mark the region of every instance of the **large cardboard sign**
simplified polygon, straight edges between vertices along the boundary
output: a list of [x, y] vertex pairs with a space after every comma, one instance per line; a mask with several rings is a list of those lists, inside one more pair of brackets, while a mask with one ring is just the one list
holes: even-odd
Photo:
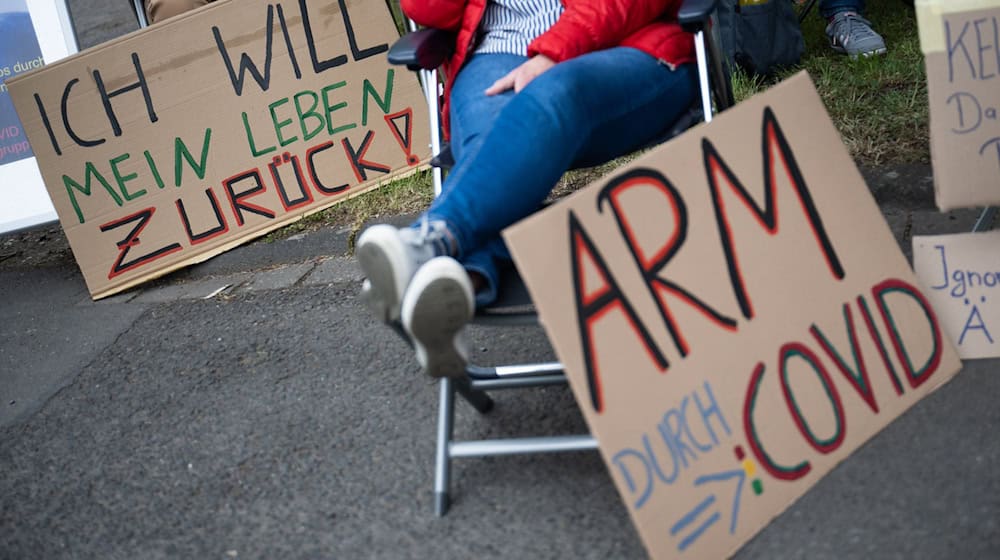
[[800, 74], [657, 149], [549, 209], [504, 232], [607, 465], [651, 555], [658, 558], [719, 558], [729, 555], [880, 429], [957, 372], [961, 364], [828, 116], [808, 76]]
[[348, 2], [344, 0], [223, 0], [11, 81], [10, 91], [40, 165], [45, 182], [92, 295], [99, 298], [215, 254], [314, 211], [374, 187], [388, 178], [414, 169], [430, 155], [426, 143], [415, 136], [429, 127], [424, 99], [415, 76], [387, 65], [385, 52], [398, 35], [384, 1]]
[[1000, 234], [1000, 230], [990, 232], [932, 236], [915, 236], [913, 240], [914, 269], [939, 317], [944, 331], [956, 345], [960, 357], [964, 359], [994, 357], [1000, 356]]
[[937, 204], [942, 209], [1000, 204], [1000, 47], [1000, 0], [917, 0], [917, 10], [921, 41], [926, 63], [930, 112], [931, 147]]
[[76, 44], [63, 0], [34, 0], [30, 4], [23, 0], [6, 0], [0, 4], [0, 233], [56, 220], [56, 213], [47, 193], [29, 144], [8, 92], [7, 80], [42, 66], [44, 62], [58, 60], [77, 51]]

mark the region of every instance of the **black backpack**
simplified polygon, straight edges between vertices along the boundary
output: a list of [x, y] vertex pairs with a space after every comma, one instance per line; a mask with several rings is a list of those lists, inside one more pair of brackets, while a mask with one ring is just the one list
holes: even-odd
[[798, 63], [804, 51], [804, 42], [796, 10], [791, 0], [720, 0], [718, 8], [718, 28], [723, 50], [731, 68], [738, 67], [750, 75], [770, 75], [780, 68], [794, 65]]

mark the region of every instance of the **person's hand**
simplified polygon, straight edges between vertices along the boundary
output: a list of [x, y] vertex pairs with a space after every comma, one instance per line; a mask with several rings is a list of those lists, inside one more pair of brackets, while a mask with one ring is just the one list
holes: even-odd
[[485, 92], [488, 96], [496, 95], [511, 89], [516, 93], [520, 92], [525, 87], [534, 79], [556, 64], [553, 60], [544, 55], [539, 54], [533, 57], [513, 70], [509, 73], [492, 84]]

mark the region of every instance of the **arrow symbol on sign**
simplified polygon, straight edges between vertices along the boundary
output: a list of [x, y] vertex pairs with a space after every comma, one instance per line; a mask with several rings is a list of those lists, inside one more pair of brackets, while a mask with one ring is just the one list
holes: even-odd
[[[729, 533], [733, 534], [736, 528], [740, 506], [740, 502], [743, 486], [746, 476], [742, 468], [718, 473], [700, 476], [696, 479], [694, 485], [696, 487], [709, 483], [736, 479], [736, 489], [732, 504], [731, 519]], [[670, 532], [671, 536], [675, 536], [699, 519], [703, 513], [716, 503], [716, 494], [711, 494], [686, 514], [672, 526]], [[678, 546], [678, 551], [683, 551], [696, 541], [703, 533], [720, 520], [721, 514], [716, 510], [687, 536], [682, 539]]]

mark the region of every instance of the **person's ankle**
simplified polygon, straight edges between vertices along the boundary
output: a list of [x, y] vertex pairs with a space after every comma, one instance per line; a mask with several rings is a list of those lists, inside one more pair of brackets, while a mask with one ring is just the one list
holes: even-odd
[[474, 270], [467, 270], [473, 288], [473, 292], [477, 294], [485, 290], [489, 287], [488, 281], [484, 275]]
[[460, 245], [448, 222], [443, 220], [425, 216], [407, 228], [403, 228], [405, 238], [410, 242], [427, 242], [434, 246], [437, 256], [449, 256], [458, 259], [460, 251]]
[[842, 10], [834, 13], [825, 19], [827, 19], [828, 23], [832, 23], [836, 17], [841, 15], [845, 16], [857, 16], [859, 15], [857, 11], [849, 9], [845, 10]]

